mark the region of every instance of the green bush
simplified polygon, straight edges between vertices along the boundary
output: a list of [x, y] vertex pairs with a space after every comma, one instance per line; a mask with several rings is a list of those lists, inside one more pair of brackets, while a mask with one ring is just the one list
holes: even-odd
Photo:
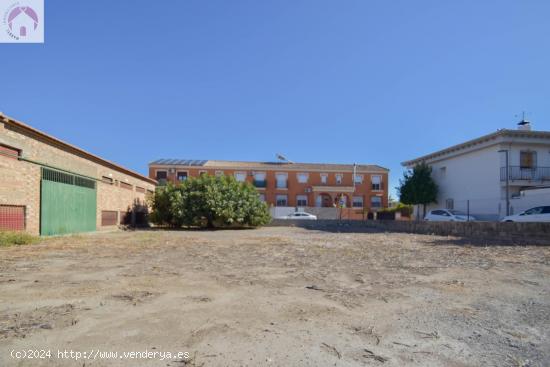
[[409, 217], [412, 215], [413, 211], [413, 206], [411, 205], [407, 205], [402, 203], [398, 203], [395, 207], [381, 209], [380, 212], [397, 212], [401, 213], [401, 215], [405, 217]]
[[38, 238], [23, 232], [0, 231], [0, 246], [24, 245], [34, 243], [38, 241]]
[[260, 226], [269, 222], [270, 217], [267, 205], [261, 201], [255, 188], [251, 184], [238, 182], [231, 176], [219, 176], [202, 175], [196, 178], [191, 178], [175, 186], [170, 184], [164, 187], [158, 188], [151, 199], [152, 212], [150, 218], [152, 222], [158, 225], [168, 225], [174, 227], [199, 227], [203, 228], [252, 227]]

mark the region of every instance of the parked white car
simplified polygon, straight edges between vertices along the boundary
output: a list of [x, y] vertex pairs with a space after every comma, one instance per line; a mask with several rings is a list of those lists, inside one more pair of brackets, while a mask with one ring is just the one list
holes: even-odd
[[470, 215], [470, 216], [463, 212], [457, 210], [443, 209], [435, 209], [437, 210], [432, 210], [428, 212], [424, 219], [427, 221], [463, 221], [461, 222], [468, 221], [476, 221], [476, 218]]
[[550, 206], [538, 206], [540, 207], [535, 207], [522, 212], [517, 214], [504, 217], [501, 221], [504, 222], [550, 222]]
[[303, 212], [295, 212], [285, 216], [279, 217], [276, 219], [290, 219], [297, 220], [295, 219], [302, 220], [317, 220], [317, 216], [313, 215], [309, 213]]

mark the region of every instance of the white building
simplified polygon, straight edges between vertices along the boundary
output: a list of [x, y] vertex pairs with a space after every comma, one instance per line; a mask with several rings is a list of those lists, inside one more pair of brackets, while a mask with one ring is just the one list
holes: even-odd
[[[507, 206], [510, 215], [537, 205], [550, 205], [550, 193], [546, 190], [532, 190], [536, 188], [550, 185], [550, 131], [532, 131], [529, 122], [524, 120], [518, 124], [518, 130], [505, 129], [402, 163], [406, 167], [411, 168], [423, 161], [432, 167], [432, 176], [439, 187], [437, 204], [430, 204], [426, 209], [445, 208], [466, 211], [482, 220], [494, 220], [507, 215]], [[508, 178], [506, 174], [508, 168]]]

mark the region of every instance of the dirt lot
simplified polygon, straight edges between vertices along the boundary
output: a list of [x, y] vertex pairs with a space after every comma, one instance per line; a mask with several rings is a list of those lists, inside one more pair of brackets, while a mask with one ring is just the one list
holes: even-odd
[[[49, 239], [38, 245], [0, 249], [0, 366], [403, 366], [550, 366], [550, 247], [476, 246], [448, 237], [378, 233], [346, 234], [277, 227], [256, 230], [203, 232], [161, 231], [118, 232]], [[52, 350], [50, 359], [13, 359], [11, 352], [27, 350]], [[190, 358], [177, 357], [144, 359], [144, 352], [188, 352]], [[87, 352], [87, 359], [59, 359], [58, 351]], [[111, 359], [100, 359], [99, 351], [120, 353]], [[142, 353], [130, 359], [120, 354], [133, 351]]]

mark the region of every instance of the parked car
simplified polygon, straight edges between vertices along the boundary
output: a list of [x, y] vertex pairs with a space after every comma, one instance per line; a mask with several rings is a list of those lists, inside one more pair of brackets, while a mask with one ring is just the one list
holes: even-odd
[[540, 206], [529, 209], [517, 214], [504, 217], [501, 221], [504, 222], [550, 222], [550, 206]]
[[303, 212], [295, 212], [285, 216], [279, 217], [276, 219], [288, 219], [309, 220], [317, 220], [317, 216], [313, 215], [309, 213]]
[[432, 210], [428, 212], [424, 219], [427, 221], [474, 221], [477, 219], [473, 216], [469, 216], [465, 213], [457, 210], [445, 209], [435, 209], [437, 210]]

